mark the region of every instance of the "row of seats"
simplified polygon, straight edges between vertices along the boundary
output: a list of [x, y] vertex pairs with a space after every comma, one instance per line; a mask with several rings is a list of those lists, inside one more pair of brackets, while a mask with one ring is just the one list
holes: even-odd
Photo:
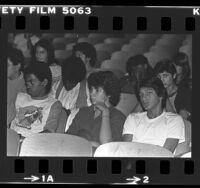
[[178, 144], [174, 154], [162, 147], [154, 145], [141, 143], [131, 142], [112, 142], [105, 144], [99, 146], [95, 151], [91, 143], [84, 138], [72, 135], [57, 133], [46, 133], [34, 134], [26, 138], [22, 141], [20, 141], [19, 135], [14, 131], [10, 129], [7, 129], [7, 156], [67, 156], [96, 157], [180, 157], [184, 154], [191, 151], [191, 125], [188, 121], [185, 125], [186, 131], [185, 130], [186, 137], [186, 141], [182, 143]]
[[[97, 61], [96, 68], [117, 68], [124, 72], [125, 72], [125, 64], [129, 57], [139, 54], [144, 54], [148, 59], [151, 66], [154, 67], [156, 63], [163, 58], [172, 58], [179, 51], [185, 52], [189, 56], [191, 64], [191, 35], [178, 35], [166, 34], [162, 35], [150, 34], [142, 34], [134, 35], [128, 34], [124, 35], [124, 38], [109, 37], [109, 35], [103, 34], [89, 34], [88, 37], [77, 38], [78, 34], [68, 34], [68, 37], [64, 38], [54, 38], [53, 41], [54, 48], [56, 48], [55, 52], [55, 56], [57, 60], [61, 63], [68, 57], [72, 54], [72, 49], [76, 42], [82, 42], [87, 41], [93, 44], [97, 51]], [[101, 41], [101, 43], [97, 43]]]

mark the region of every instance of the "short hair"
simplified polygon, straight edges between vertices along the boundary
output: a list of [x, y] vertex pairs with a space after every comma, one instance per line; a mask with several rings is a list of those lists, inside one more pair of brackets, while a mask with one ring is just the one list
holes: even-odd
[[126, 71], [130, 74], [132, 67], [135, 67], [139, 65], [149, 65], [148, 60], [144, 55], [140, 54], [138, 55], [137, 55], [130, 57], [126, 63]]
[[88, 86], [90, 90], [93, 87], [97, 89], [97, 88], [102, 87], [105, 92], [107, 96], [110, 96], [109, 101], [113, 106], [116, 106], [118, 103], [120, 99], [120, 87], [119, 80], [115, 75], [113, 72], [109, 71], [98, 71], [90, 74], [88, 78]]
[[38, 61], [36, 59], [36, 49], [37, 47], [41, 47], [45, 49], [47, 52], [47, 63], [49, 66], [54, 63], [56, 63], [55, 57], [54, 54], [54, 49], [53, 49], [51, 41], [47, 39], [41, 39], [34, 45], [33, 52], [33, 57], [34, 61]]
[[183, 52], [178, 52], [175, 56], [173, 61], [175, 65], [182, 67], [182, 71], [184, 76], [184, 78], [188, 79], [190, 75], [190, 72], [189, 59], [187, 55], [188, 54], [186, 54]]
[[46, 78], [48, 82], [46, 86], [46, 94], [48, 94], [50, 92], [52, 84], [52, 74], [50, 69], [48, 65], [44, 63], [36, 61], [37, 62], [35, 62], [27, 67], [24, 72], [24, 74], [25, 76], [29, 74], [34, 74], [39, 80], [39, 81], [43, 82]]
[[86, 69], [84, 64], [82, 60], [81, 59], [74, 56], [69, 56], [71, 57], [67, 58], [63, 64], [62, 69], [62, 79], [64, 86], [67, 80], [68, 81], [72, 83], [76, 83], [80, 82], [86, 78]]
[[74, 55], [76, 51], [79, 51], [83, 53], [87, 58], [91, 58], [90, 62], [90, 66], [93, 67], [94, 67], [96, 63], [97, 55], [95, 47], [91, 44], [87, 42], [79, 42], [81, 43], [77, 43], [73, 48], [73, 53]]
[[165, 108], [166, 104], [167, 96], [167, 92], [161, 80], [157, 77], [153, 77], [150, 79], [146, 79], [142, 81], [140, 87], [139, 85], [139, 89], [144, 88], [150, 88], [154, 89], [154, 90], [159, 97], [162, 97], [162, 104], [161, 104], [163, 109]]
[[12, 63], [12, 64], [16, 66], [16, 65], [20, 64], [20, 71], [23, 71], [24, 69], [24, 56], [21, 50], [15, 48], [10, 46], [8, 46], [7, 56], [10, 60]]
[[167, 73], [171, 73], [172, 75], [176, 74], [176, 69], [174, 65], [171, 60], [167, 59], [164, 59], [158, 62], [157, 63], [154, 68], [154, 72], [156, 76], [157, 75], [160, 73], [167, 72]]

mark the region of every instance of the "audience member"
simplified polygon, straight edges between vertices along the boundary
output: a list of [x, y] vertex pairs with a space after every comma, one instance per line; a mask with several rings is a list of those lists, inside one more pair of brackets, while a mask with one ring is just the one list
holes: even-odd
[[54, 51], [52, 45], [50, 41], [46, 39], [41, 39], [35, 44], [33, 52], [33, 60], [35, 60], [41, 62], [47, 63], [48, 67], [49, 66], [52, 73], [52, 78], [53, 84], [61, 79], [61, 66], [57, 64], [57, 63], [54, 56]]
[[123, 134], [123, 140], [129, 142], [137, 142], [158, 145], [163, 147], [169, 150], [173, 153], [179, 141], [184, 141], [185, 138], [184, 125], [183, 119], [178, 115], [170, 112], [166, 112], [165, 109], [167, 94], [162, 82], [160, 79], [154, 77], [151, 79], [145, 80], [140, 84], [139, 89], [139, 94], [141, 102], [144, 107], [146, 111], [141, 113], [133, 113], [128, 116], [124, 125]]
[[51, 72], [47, 64], [39, 62], [35, 62], [31, 65], [24, 71], [25, 77], [25, 81], [27, 93], [18, 93], [16, 101], [16, 115], [14, 119], [11, 124], [11, 129], [13, 129], [23, 137], [26, 137], [30, 135], [35, 133], [46, 132], [55, 132], [57, 128], [58, 124], [59, 116], [62, 110], [62, 106], [60, 102], [49, 95], [50, 89], [51, 91], [52, 77]]
[[178, 87], [175, 82], [176, 78], [176, 69], [172, 62], [170, 60], [166, 59], [157, 63], [154, 69], [155, 70], [155, 74], [162, 80], [163, 84], [167, 91], [168, 97], [170, 101], [176, 112], [176, 113], [180, 114], [183, 118], [191, 121], [192, 105], [191, 100], [192, 102], [192, 98], [191, 94], [190, 89], [189, 89], [185, 87]]
[[8, 46], [7, 55], [7, 98], [7, 127], [9, 127], [12, 120], [14, 119], [15, 115], [15, 103], [17, 95], [20, 92], [25, 92], [25, 85], [23, 73], [24, 61], [24, 57], [21, 51], [10, 46]]
[[77, 135], [86, 138], [92, 142], [94, 146], [98, 146], [98, 145], [113, 141], [121, 141], [122, 131], [123, 125], [125, 120], [125, 116], [113, 106], [117, 105], [120, 99], [120, 87], [118, 83], [119, 81], [117, 77], [112, 72], [108, 71], [100, 71], [96, 72], [90, 74], [88, 78], [88, 83], [92, 105], [92, 106], [80, 108], [80, 109], [73, 120], [71, 125], [67, 131], [67, 134]]

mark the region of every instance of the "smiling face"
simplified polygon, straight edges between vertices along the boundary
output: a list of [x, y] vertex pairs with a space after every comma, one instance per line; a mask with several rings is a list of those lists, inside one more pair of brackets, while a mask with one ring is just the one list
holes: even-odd
[[31, 97], [41, 97], [45, 96], [46, 90], [47, 81], [46, 79], [42, 82], [33, 74], [27, 74], [25, 77], [25, 81], [27, 92]]
[[154, 109], [160, 105], [161, 105], [162, 101], [162, 97], [159, 97], [153, 88], [142, 87], [141, 89], [140, 87], [140, 91], [139, 94], [142, 105], [147, 111], [150, 110]]
[[159, 73], [158, 76], [159, 80], [160, 78], [161, 80], [162, 81], [165, 88], [167, 88], [172, 85], [174, 84], [174, 80], [176, 76], [177, 75], [172, 75], [172, 74], [165, 71], [163, 73]]
[[36, 60], [42, 62], [47, 62], [48, 58], [48, 54], [46, 50], [46, 49], [43, 48], [39, 46], [36, 47], [36, 52], [35, 57], [36, 55]]

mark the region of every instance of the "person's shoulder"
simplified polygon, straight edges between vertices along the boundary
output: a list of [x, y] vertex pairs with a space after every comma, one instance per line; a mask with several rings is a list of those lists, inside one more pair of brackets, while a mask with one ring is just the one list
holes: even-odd
[[170, 123], [174, 121], [183, 121], [181, 116], [177, 114], [170, 112], [165, 112], [165, 114], [164, 114], [168, 124], [169, 123]]
[[147, 116], [145, 115], [148, 113], [144, 112], [138, 112], [136, 113], [132, 113], [128, 115], [129, 118], [137, 120], [141, 119]]

